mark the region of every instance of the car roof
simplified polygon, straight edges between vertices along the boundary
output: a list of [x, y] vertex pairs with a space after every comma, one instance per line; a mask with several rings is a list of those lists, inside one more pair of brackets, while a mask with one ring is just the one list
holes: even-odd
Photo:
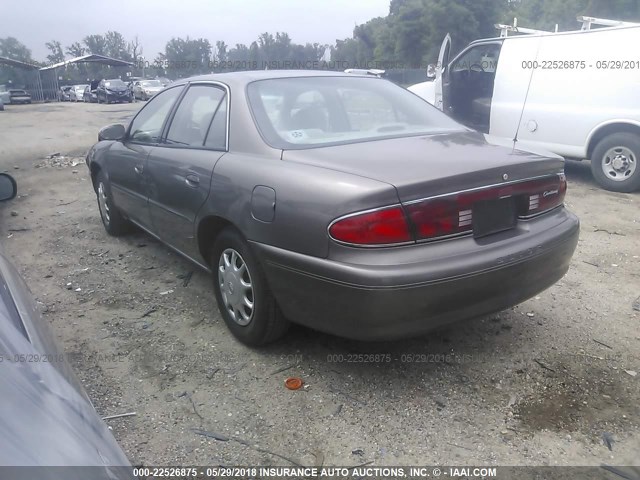
[[313, 77], [358, 77], [375, 79], [376, 77], [368, 75], [351, 74], [337, 71], [319, 70], [257, 70], [251, 71], [231, 72], [196, 76], [188, 78], [176, 80], [174, 84], [178, 85], [189, 82], [200, 81], [219, 81], [224, 83], [247, 84], [257, 80], [288, 78]]

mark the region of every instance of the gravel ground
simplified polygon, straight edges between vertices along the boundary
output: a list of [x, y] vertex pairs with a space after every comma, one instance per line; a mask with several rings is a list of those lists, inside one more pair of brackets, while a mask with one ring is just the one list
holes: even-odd
[[[92, 144], [100, 126], [126, 119], [141, 106], [81, 104], [12, 106], [0, 115], [0, 168], [13, 174], [19, 183], [19, 197], [1, 206], [0, 230], [5, 248], [23, 274], [101, 415], [137, 412], [134, 416], [107, 421], [134, 465], [360, 465], [370, 461], [375, 465], [455, 464], [460, 465], [640, 465], [640, 312], [632, 308], [640, 299], [640, 194], [615, 194], [598, 189], [591, 178], [588, 163], [568, 162], [568, 206], [581, 217], [583, 232], [569, 272], [559, 283], [535, 298], [502, 313], [450, 326], [424, 337], [390, 343], [358, 343], [296, 327], [278, 344], [252, 350], [233, 340], [216, 308], [210, 277], [141, 232], [117, 240], [104, 232], [82, 154]], [[289, 376], [301, 376], [306, 386], [297, 392], [285, 389], [284, 380]], [[63, 157], [45, 158], [51, 153], [61, 153]]]

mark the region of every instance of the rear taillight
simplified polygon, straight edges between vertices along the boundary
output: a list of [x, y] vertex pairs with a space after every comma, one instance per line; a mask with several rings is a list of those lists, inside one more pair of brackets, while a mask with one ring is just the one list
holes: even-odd
[[455, 195], [427, 200], [407, 205], [406, 208], [410, 220], [415, 227], [416, 234], [418, 239], [429, 239], [466, 233], [472, 230], [472, 206], [471, 202], [466, 202], [462, 194]]
[[398, 206], [348, 216], [334, 222], [329, 228], [330, 237], [338, 241], [356, 245], [383, 245], [403, 243], [413, 241], [402, 207]]
[[[525, 219], [546, 212], [563, 204], [567, 186], [565, 175], [559, 174], [552, 176], [503, 185], [499, 185], [425, 199], [399, 206], [351, 215], [335, 221], [329, 228], [329, 233], [333, 239], [349, 244], [377, 246], [410, 242], [418, 240], [432, 240], [466, 234], [473, 232], [473, 217], [474, 205], [489, 200], [513, 198], [518, 218]], [[415, 239], [411, 232], [412, 228], [415, 233]]]

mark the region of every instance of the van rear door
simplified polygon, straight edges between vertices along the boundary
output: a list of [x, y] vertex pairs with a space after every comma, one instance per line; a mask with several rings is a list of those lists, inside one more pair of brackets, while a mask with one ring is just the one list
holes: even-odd
[[451, 36], [447, 33], [444, 39], [439, 53], [438, 62], [436, 66], [435, 91], [435, 99], [434, 106], [439, 109], [445, 111], [448, 106], [447, 102], [448, 92], [451, 83], [448, 80], [448, 67], [451, 45]]
[[496, 69], [491, 107], [489, 134], [514, 140], [517, 134], [524, 108], [538, 54], [538, 46], [540, 42], [540, 36], [524, 35], [505, 38], [501, 48]]

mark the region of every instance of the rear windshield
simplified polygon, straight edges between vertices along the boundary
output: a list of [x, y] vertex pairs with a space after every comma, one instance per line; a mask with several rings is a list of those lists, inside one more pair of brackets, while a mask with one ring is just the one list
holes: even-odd
[[288, 149], [298, 149], [324, 145], [347, 143], [385, 138], [465, 130], [462, 126], [423, 100], [403, 88], [383, 79], [358, 77], [299, 77], [294, 78], [271, 79], [252, 82], [248, 87], [249, 102], [259, 129], [266, 141], [275, 148]]
[[109, 80], [105, 82], [105, 86], [108, 87], [126, 87], [126, 86], [122, 80], [116, 79], [118, 80]]
[[148, 80], [150, 81], [145, 81], [141, 82], [142, 86], [149, 87], [161, 87], [162, 85], [159, 80]]

